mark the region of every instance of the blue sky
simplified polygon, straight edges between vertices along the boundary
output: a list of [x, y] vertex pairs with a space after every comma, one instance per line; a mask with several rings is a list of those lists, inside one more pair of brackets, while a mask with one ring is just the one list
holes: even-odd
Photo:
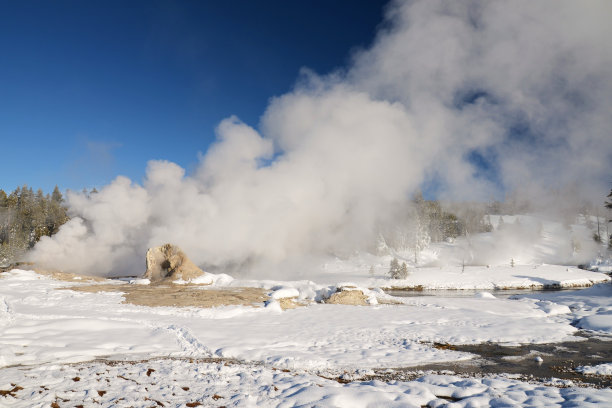
[[196, 165], [198, 152], [204, 152], [214, 139], [214, 127], [224, 118], [234, 114], [255, 128], [270, 98], [290, 90], [302, 66], [323, 74], [345, 65], [355, 49], [370, 44], [381, 20], [385, 1], [318, 0], [314, 1], [87, 1], [32, 1], [14, 2], [1, 0], [0, 5], [0, 138], [2, 145], [0, 188], [9, 191], [23, 184], [49, 192], [57, 184], [62, 190], [100, 187], [120, 174], [141, 182], [148, 159], [165, 159], [178, 163], [189, 171]]

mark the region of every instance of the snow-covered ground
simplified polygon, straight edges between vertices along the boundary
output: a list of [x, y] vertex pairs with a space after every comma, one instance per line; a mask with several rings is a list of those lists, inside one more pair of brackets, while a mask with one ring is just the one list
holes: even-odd
[[593, 366], [581, 366], [576, 368], [576, 371], [581, 372], [585, 374], [596, 375], [605, 375], [609, 376], [612, 375], [612, 363], [606, 363]]
[[463, 407], [562, 406], [597, 407], [608, 406], [612, 403], [612, 389], [559, 388], [523, 382], [501, 377], [479, 378], [463, 378], [451, 375], [423, 375], [412, 381], [395, 381], [387, 383], [374, 380], [343, 383], [308, 372], [288, 372], [262, 366], [165, 359], [140, 362], [112, 364], [97, 362], [83, 364], [39, 366], [30, 369], [10, 368], [0, 371], [0, 387], [15, 391], [16, 399], [10, 396], [0, 397], [0, 405], [10, 407], [47, 407], [54, 403], [61, 407], [87, 406], [98, 407], [194, 407], [198, 406], [293, 407]]
[[101, 356], [165, 356], [220, 357], [263, 362], [282, 368], [323, 369], [343, 367], [373, 367], [406, 366], [467, 358], [471, 356], [433, 348], [427, 343], [438, 342], [461, 344], [492, 341], [508, 343], [542, 342], [567, 340], [575, 330], [567, 321], [549, 318], [559, 312], [529, 301], [517, 301], [476, 297], [463, 299], [405, 298], [402, 305], [383, 305], [368, 307], [316, 304], [283, 312], [273, 304], [258, 308], [233, 306], [208, 309], [188, 308], [150, 307], [122, 304], [121, 294], [117, 292], [86, 293], [55, 289], [68, 284], [39, 276], [33, 272], [14, 270], [4, 276], [1, 292], [2, 322], [0, 341], [0, 361], [3, 365], [82, 361]]
[[388, 279], [386, 275], [389, 268], [389, 263], [385, 257], [374, 266], [375, 276], [369, 276], [368, 272], [370, 265], [362, 255], [348, 261], [336, 259], [323, 264], [311, 278], [317, 282], [330, 284], [348, 280], [364, 287], [399, 288], [413, 288], [437, 290], [446, 289], [479, 289], [486, 290], [509, 289], [537, 289], [563, 287], [583, 287], [610, 280], [605, 274], [582, 270], [575, 267], [568, 267], [556, 265], [533, 265], [497, 266], [493, 267], [483, 266], [464, 266], [423, 267], [411, 269], [408, 278], [404, 280]]
[[574, 325], [578, 328], [595, 332], [606, 334], [612, 333], [612, 287], [608, 284], [602, 284], [578, 291], [545, 292], [527, 296], [521, 301], [527, 301], [530, 297], [533, 302], [566, 305], [572, 311], [571, 316], [574, 321]]
[[[393, 298], [397, 304], [377, 304], [391, 298], [378, 289], [368, 292], [375, 300], [371, 306], [351, 306], [315, 303], [283, 312], [274, 299], [261, 307], [229, 306], [205, 309], [199, 308], [148, 307], [122, 303], [120, 292], [90, 293], [56, 289], [76, 284], [54, 280], [31, 271], [13, 270], [0, 276], [0, 391], [19, 389], [0, 398], [0, 406], [48, 406], [52, 401], [62, 406], [64, 400], [92, 405], [96, 399], [102, 406], [151, 406], [155, 400], [179, 407], [191, 401], [205, 405], [272, 406], [389, 406], [435, 406], [450, 402], [448, 398], [460, 399], [458, 407], [479, 404], [555, 405], [567, 400], [579, 405], [612, 403], [612, 390], [558, 389], [501, 378], [465, 379], [454, 376], [427, 375], [413, 381], [386, 383], [371, 381], [343, 384], [320, 377], [333, 377], [345, 372], [360, 376], [374, 368], [412, 367], [429, 363], [472, 359], [473, 355], [434, 347], [434, 343], [471, 344], [494, 342], [509, 344], [575, 340], [576, 326], [612, 335], [612, 288], [608, 283], [578, 292], [541, 293], [519, 299], [503, 299], [484, 293], [462, 298], [425, 297]], [[482, 268], [488, 279], [478, 283], [476, 275], [429, 267], [427, 274], [432, 282], [451, 282], [458, 287], [496, 288], [508, 281], [573, 282], [608, 280], [605, 275], [563, 267]], [[330, 287], [307, 281], [286, 282], [254, 281], [249, 283], [267, 288], [273, 298], [285, 294], [313, 300]], [[370, 286], [373, 278], [340, 273], [335, 276]], [[110, 364], [93, 360], [102, 358], [108, 360], [155, 360], [138, 363]], [[216, 282], [238, 286], [250, 282], [222, 278]], [[191, 363], [189, 359], [222, 358], [222, 362]], [[223, 363], [235, 359], [243, 363]], [[223, 399], [210, 400], [215, 394]]]

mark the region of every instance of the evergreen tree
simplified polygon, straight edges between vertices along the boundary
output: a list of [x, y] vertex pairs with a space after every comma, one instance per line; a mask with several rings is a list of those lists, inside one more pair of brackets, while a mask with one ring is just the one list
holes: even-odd
[[30, 247], [33, 247], [35, 244], [42, 236], [49, 235], [48, 228], [46, 224], [46, 220], [48, 215], [48, 208], [46, 200], [43, 191], [40, 189], [36, 192], [36, 196], [33, 214], [32, 216], [34, 228], [33, 238], [30, 243]]
[[63, 197], [57, 185], [56, 185], [52, 193], [51, 200], [53, 202], [60, 204], [63, 202]]
[[62, 224], [68, 221], [67, 210], [63, 205], [63, 198], [57, 186], [51, 196], [45, 194], [39, 189], [35, 194], [31, 187], [25, 185], [15, 189], [8, 197], [4, 191], [0, 189], [0, 264], [5, 266], [17, 261], [24, 252], [34, 246], [42, 236], [49, 236], [56, 232]]
[[46, 221], [46, 226], [48, 230], [50, 235], [57, 233], [61, 225], [68, 221], [66, 209], [63, 205], [64, 200], [62, 195], [57, 186], [55, 186], [51, 196], [51, 200], [49, 204], [49, 208]]
[[1, 210], [6, 209], [7, 203], [7, 198], [8, 198], [6, 193], [4, 190], [0, 189], [0, 211], [3, 211]]

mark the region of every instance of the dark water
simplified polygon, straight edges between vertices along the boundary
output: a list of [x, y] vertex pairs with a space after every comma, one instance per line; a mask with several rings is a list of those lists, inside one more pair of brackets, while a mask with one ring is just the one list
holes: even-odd
[[550, 289], [521, 289], [499, 290], [488, 290], [484, 289], [478, 290], [467, 290], [463, 289], [459, 290], [389, 290], [384, 292], [390, 295], [398, 297], [430, 297], [453, 298], [475, 297], [478, 293], [487, 292], [498, 298], [504, 299], [524, 295], [530, 295], [542, 293], [565, 292], [576, 292], [583, 289], [569, 288], [552, 288]]
[[[480, 356], [473, 360], [424, 365], [416, 367], [402, 368], [377, 372], [372, 378], [384, 380], [407, 380], [420, 376], [419, 371], [445, 372], [450, 371], [460, 375], [513, 374], [518, 375], [521, 380], [541, 381], [545, 382], [553, 378], [570, 380], [576, 385], [594, 386], [599, 388], [612, 387], [612, 376], [601, 376], [585, 375], [575, 371], [576, 366], [593, 365], [612, 362], [612, 337], [594, 336], [579, 332], [580, 341], [512, 347], [492, 343], [461, 346], [434, 344], [434, 347], [442, 348], [471, 353]], [[542, 357], [543, 362], [536, 361], [536, 356]]]
[[[435, 347], [471, 353], [479, 357], [472, 360], [426, 365], [395, 370], [391, 373], [385, 372], [377, 373], [374, 377], [382, 379], [399, 379], [414, 376], [416, 371], [449, 371], [465, 375], [508, 374], [519, 375], [521, 379], [545, 381], [554, 378], [569, 380], [577, 384], [600, 387], [612, 387], [612, 376], [585, 375], [575, 371], [576, 366], [595, 365], [612, 362], [612, 336], [596, 336], [580, 331], [576, 335], [577, 341], [558, 343], [521, 345], [514, 347], [491, 343], [472, 345], [452, 345], [434, 344]], [[401, 297], [441, 297], [445, 298], [472, 297], [483, 290], [461, 290], [415, 291], [398, 290], [386, 292], [391, 295]], [[568, 292], [576, 292], [582, 289], [570, 289], [522, 290], [494, 290], [488, 292], [499, 298], [508, 298], [561, 291]], [[541, 363], [536, 360], [537, 355], [542, 359]]]

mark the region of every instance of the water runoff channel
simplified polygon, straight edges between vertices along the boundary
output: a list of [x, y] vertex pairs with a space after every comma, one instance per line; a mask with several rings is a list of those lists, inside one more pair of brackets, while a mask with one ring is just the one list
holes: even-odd
[[[471, 360], [433, 364], [378, 372], [372, 377], [384, 380], [413, 378], [419, 371], [428, 371], [444, 373], [451, 372], [459, 375], [476, 376], [491, 374], [508, 375], [523, 380], [544, 382], [562, 386], [567, 385], [582, 385], [603, 388], [612, 387], [612, 376], [587, 375], [575, 370], [579, 366], [595, 365], [612, 362], [612, 336], [596, 334], [578, 329], [575, 335], [577, 341], [537, 344], [525, 344], [517, 346], [510, 346], [497, 343], [486, 343], [467, 345], [441, 344], [435, 343], [433, 347], [471, 353], [479, 357]], [[472, 297], [483, 290], [431, 290], [427, 291], [405, 290], [393, 290], [386, 293], [399, 297], [438, 297], [449, 298]], [[522, 296], [564, 291], [570, 293], [579, 291], [583, 289], [561, 289], [527, 290], [499, 290], [489, 291], [497, 298], [514, 299]], [[556, 383], [550, 380], [555, 378], [563, 381]]]

